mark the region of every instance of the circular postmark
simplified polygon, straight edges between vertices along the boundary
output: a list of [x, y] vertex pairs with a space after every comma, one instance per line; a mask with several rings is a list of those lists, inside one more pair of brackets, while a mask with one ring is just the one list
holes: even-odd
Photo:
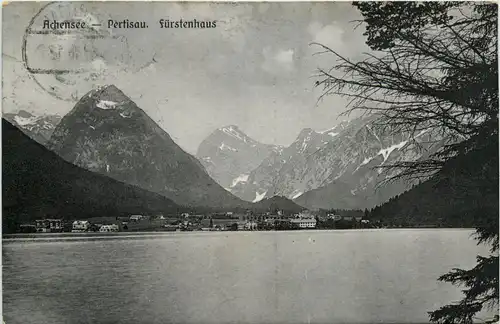
[[112, 15], [101, 8], [98, 3], [72, 2], [53, 2], [44, 5], [31, 19], [26, 29], [22, 42], [22, 59], [25, 67], [36, 84], [51, 95], [61, 100], [70, 101], [76, 101], [87, 92], [99, 85], [110, 82], [119, 72], [126, 70], [132, 60], [132, 56], [126, 35], [115, 34], [106, 28], [105, 21]]

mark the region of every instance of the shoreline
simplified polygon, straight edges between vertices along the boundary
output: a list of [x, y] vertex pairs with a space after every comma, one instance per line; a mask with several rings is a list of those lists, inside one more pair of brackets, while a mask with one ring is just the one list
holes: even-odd
[[2, 242], [63, 242], [88, 241], [105, 239], [133, 239], [184, 236], [196, 236], [233, 235], [250, 235], [267, 233], [263, 235], [275, 235], [278, 233], [314, 234], [326, 233], [337, 234], [343, 234], [365, 232], [381, 232], [410, 231], [414, 232], [419, 231], [463, 231], [475, 231], [475, 228], [384, 228], [382, 229], [318, 229], [300, 230], [278, 231], [184, 231], [182, 232], [162, 231], [126, 232], [117, 232], [103, 233], [99, 232], [83, 233], [32, 233], [4, 234], [2, 237]]

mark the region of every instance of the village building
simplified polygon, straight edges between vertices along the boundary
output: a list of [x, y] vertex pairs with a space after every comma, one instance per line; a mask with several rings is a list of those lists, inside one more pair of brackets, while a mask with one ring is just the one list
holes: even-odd
[[238, 231], [242, 231], [246, 229], [246, 223], [248, 222], [244, 221], [238, 221], [236, 222], [237, 224], [237, 229]]
[[117, 224], [111, 224], [107, 225], [103, 225], [99, 228], [99, 232], [118, 232], [119, 230], [119, 228]]
[[291, 223], [294, 224], [298, 225], [299, 228], [315, 228], [317, 222], [315, 218], [295, 218], [290, 220]]
[[131, 221], [139, 221], [145, 219], [145, 216], [141, 215], [131, 215], [129, 219]]
[[86, 232], [90, 230], [90, 227], [91, 225], [89, 221], [83, 221], [77, 220], [72, 223], [72, 232]]
[[257, 222], [253, 221], [247, 221], [244, 226], [244, 229], [247, 230], [256, 230], [258, 229], [258, 225]]
[[327, 214], [327, 219], [332, 219], [330, 220], [338, 221], [342, 219], [342, 216], [340, 215], [335, 214], [331, 213], [329, 214]]
[[36, 225], [35, 224], [36, 230], [37, 232], [41, 232], [45, 233], [52, 232], [62, 232], [64, 224], [62, 219], [44, 219], [42, 220], [37, 220], [35, 221]]

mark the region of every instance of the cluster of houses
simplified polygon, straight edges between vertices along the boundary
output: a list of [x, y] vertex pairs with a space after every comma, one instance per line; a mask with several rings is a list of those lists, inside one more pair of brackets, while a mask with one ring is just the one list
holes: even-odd
[[116, 232], [120, 231], [120, 226], [117, 224], [94, 224], [87, 220], [76, 220], [71, 223], [66, 222], [62, 219], [44, 219], [40, 220], [36, 220], [34, 225], [29, 224], [25, 224], [21, 225], [21, 231], [24, 232], [52, 233], [63, 232], [67, 232], [69, 231], [74, 233], [91, 232]]
[[36, 232], [41, 232], [45, 233], [50, 232], [63, 232], [64, 228], [64, 223], [62, 219], [45, 219], [41, 220], [36, 220], [35, 223], [35, 228]]
[[105, 232], [118, 232], [119, 228], [118, 224], [93, 224], [86, 220], [82, 221], [83, 220], [77, 220], [72, 223], [72, 228], [71, 232], [75, 233], [86, 232], [94, 231]]
[[[90, 232], [117, 232], [128, 229], [127, 225], [150, 221], [150, 216], [140, 215], [132, 215], [128, 217], [117, 217], [115, 222], [104, 222], [103, 224], [90, 222], [89, 220], [77, 220], [70, 222], [65, 221], [62, 219], [55, 219], [53, 218], [36, 220], [34, 225], [32, 224], [24, 224], [20, 226], [21, 232], [55, 233], [60, 232], [71, 232], [75, 233]], [[164, 219], [162, 215], [159, 219]]]
[[[249, 213], [241, 215], [236, 215], [231, 212], [227, 212], [220, 214], [202, 215], [183, 213], [178, 217], [169, 217], [170, 223], [161, 215], [155, 218], [161, 222], [158, 230], [175, 231], [191, 231], [195, 230], [212, 231], [224, 230], [229, 231], [286, 230], [324, 228], [322, 224], [343, 221], [358, 224], [362, 227], [370, 221], [362, 219], [362, 216], [342, 216], [334, 214], [329, 214], [321, 216], [307, 211], [292, 215], [286, 215], [281, 211], [277, 211], [273, 213], [268, 212], [256, 215]], [[28, 230], [34, 232], [57, 232], [70, 231], [74, 233], [89, 232], [116, 232], [124, 230], [129, 230], [129, 226], [133, 226], [137, 224], [147, 223], [151, 220], [150, 216], [140, 215], [132, 215], [125, 218], [116, 218], [116, 222], [101, 224], [92, 223], [87, 220], [76, 220], [71, 223], [66, 223], [61, 219], [48, 219], [36, 220], [34, 225], [23, 225], [22, 231]]]
[[299, 229], [316, 228], [317, 221], [313, 214], [302, 213], [291, 216], [285, 216], [281, 210], [274, 213], [265, 213], [256, 215], [249, 213], [245, 214], [221, 213], [217, 213], [206, 216], [186, 213], [181, 214], [181, 220], [177, 220], [169, 224], [163, 226], [168, 230], [187, 231], [195, 230], [210, 231], [250, 231], [261, 230], [284, 229]]
[[[369, 227], [369, 220], [363, 219], [363, 216], [344, 216], [333, 214], [321, 215], [315, 215], [307, 210], [300, 213], [286, 217], [281, 213], [277, 213], [274, 215], [269, 213], [255, 217], [251, 217], [243, 221], [238, 222], [238, 230], [285, 230], [304, 229], [327, 228], [362, 228]], [[338, 224], [345, 227], [326, 227], [333, 224]]]
[[[227, 230], [232, 231], [239, 230], [237, 231], [283, 230], [306, 229], [325, 228], [325, 222], [335, 223], [337, 222], [351, 224], [356, 224], [353, 228], [357, 228], [364, 227], [368, 220], [363, 220], [361, 216], [342, 216], [334, 214], [329, 214], [320, 216], [307, 211], [292, 215], [285, 215], [280, 211], [273, 213], [265, 213], [256, 215], [252, 214], [238, 215], [233, 216], [234, 221], [230, 221], [226, 216], [227, 221], [217, 222], [217, 219], [224, 219], [218, 215], [211, 215], [201, 219], [199, 215], [190, 215], [187, 213], [182, 214], [184, 220], [174, 222], [164, 226], [170, 230], [177, 230], [181, 231], [186, 230], [221, 231]], [[211, 222], [207, 225], [207, 217]]]

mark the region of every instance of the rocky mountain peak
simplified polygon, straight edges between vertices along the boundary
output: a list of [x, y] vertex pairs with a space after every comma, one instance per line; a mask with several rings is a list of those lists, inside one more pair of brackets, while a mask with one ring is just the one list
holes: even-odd
[[231, 190], [237, 184], [245, 182], [248, 177], [248, 173], [254, 169], [277, 148], [273, 145], [269, 145], [258, 142], [247, 135], [236, 125], [228, 125], [217, 129], [208, 136], [200, 145], [197, 152], [197, 157], [212, 177], [227, 190]]
[[120, 90], [114, 84], [97, 88], [86, 94], [64, 118], [55, 130], [47, 146], [67, 161], [85, 169], [105, 175], [115, 179], [159, 194], [169, 198], [182, 205], [223, 207], [239, 205], [243, 202], [230, 194], [211, 179], [197, 159], [183, 151], [171, 138], [166, 131], [159, 126], [140, 108]]
[[220, 128], [216, 130], [216, 134], [221, 132], [227, 136], [232, 140], [236, 140], [245, 142], [246, 143], [257, 143], [242, 131], [240, 130], [238, 126], [234, 125], [229, 125]]
[[132, 100], [127, 96], [119, 89], [113, 85], [107, 85], [105, 86], [101, 86], [88, 92], [82, 99], [86, 101], [90, 99], [92, 101], [96, 104], [92, 107], [107, 110], [117, 109], [121, 106], [128, 103], [132, 103]]
[[414, 160], [427, 153], [417, 146], [427, 147], [425, 136], [436, 139], [436, 135], [420, 135], [416, 140], [423, 145], [412, 145], [407, 133], [397, 132], [381, 125], [376, 116], [362, 116], [348, 121], [342, 122], [324, 131], [318, 132], [308, 128], [303, 129], [293, 143], [279, 154], [272, 154], [256, 168], [250, 172], [245, 182], [241, 182], [230, 192], [247, 201], [266, 198], [276, 195], [282, 195], [299, 203], [308, 208], [353, 208], [370, 207], [404, 191], [407, 188], [399, 184], [385, 188], [373, 194], [375, 186], [392, 174], [384, 173], [378, 166], [385, 165], [398, 161], [409, 161]]
[[85, 95], [83, 97], [89, 96], [90, 95], [104, 92], [109, 90], [111, 92], [116, 92], [114, 93], [121, 92], [121, 90], [114, 85], [112, 84], [108, 84], [106, 85], [101, 85], [91, 90]]
[[308, 136], [314, 133], [317, 133], [311, 128], [305, 128], [301, 130], [298, 136], [298, 139]]
[[293, 148], [292, 155], [306, 153], [311, 153], [329, 142], [332, 138], [331, 136], [317, 132], [310, 128], [303, 128], [295, 140], [289, 148]]
[[114, 85], [106, 85], [97, 88], [95, 94], [96, 95], [98, 99], [105, 99], [119, 101], [130, 100], [123, 92]]
[[236, 125], [229, 125], [225, 126], [218, 129], [222, 131], [226, 130], [231, 131], [236, 130], [234, 131], [239, 131], [239, 127]]
[[84, 124], [93, 129], [102, 125], [110, 122], [122, 124], [128, 124], [139, 119], [148, 119], [146, 114], [126, 95], [114, 85], [100, 86], [90, 91], [85, 95], [78, 102], [65, 118], [77, 118], [79, 124]]
[[327, 130], [318, 131], [318, 133], [331, 136], [332, 137], [334, 137], [338, 135], [349, 126], [350, 122], [349, 120], [344, 120], [342, 121], [332, 128], [326, 129]]
[[4, 113], [3, 116], [5, 119], [21, 130], [32, 139], [33, 139], [39, 143], [45, 145], [49, 139], [54, 129], [61, 119], [61, 117], [57, 115], [39, 115], [37, 116], [29, 112], [24, 110], [19, 111], [14, 113]]

